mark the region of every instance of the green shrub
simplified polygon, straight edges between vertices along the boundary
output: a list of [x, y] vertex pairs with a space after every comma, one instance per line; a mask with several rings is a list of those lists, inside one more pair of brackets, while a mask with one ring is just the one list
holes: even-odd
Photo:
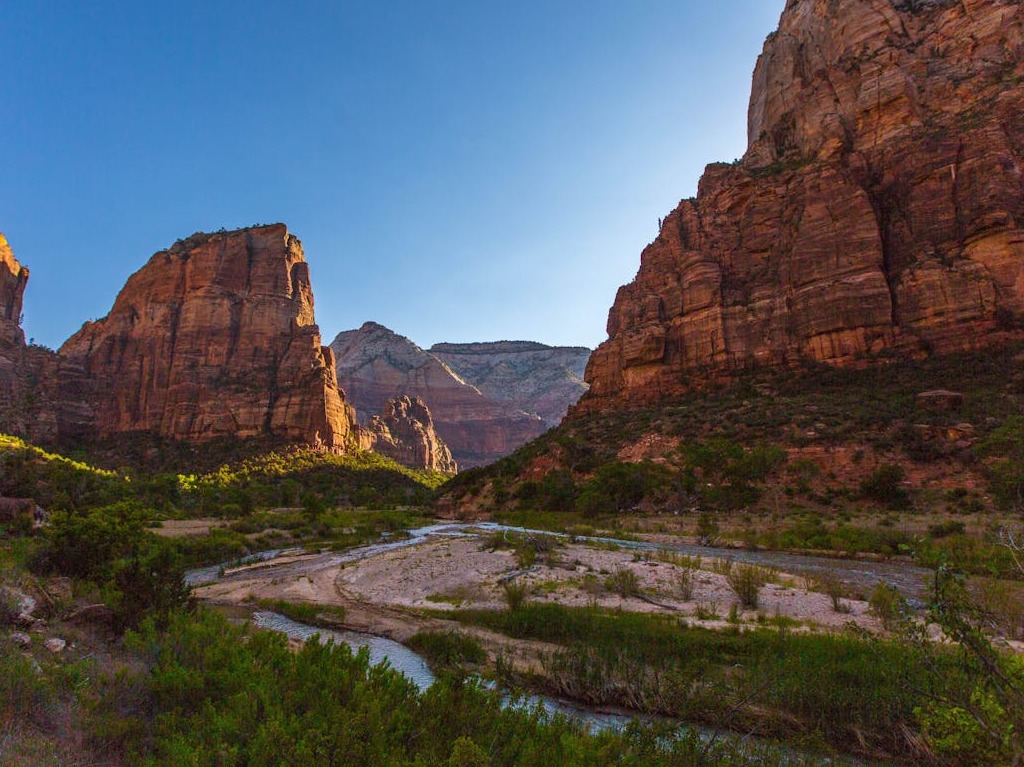
[[518, 611], [532, 592], [529, 583], [522, 579], [507, 579], [502, 582], [502, 589], [505, 600], [510, 611]]
[[639, 596], [640, 592], [640, 582], [638, 577], [632, 570], [625, 568], [619, 568], [605, 580], [605, 585], [608, 590], [624, 599]]
[[883, 581], [876, 584], [869, 598], [869, 608], [872, 614], [879, 619], [886, 630], [893, 630], [907, 614], [909, 609], [905, 600], [896, 587]]
[[726, 575], [727, 583], [745, 608], [754, 609], [758, 608], [760, 591], [771, 578], [771, 573], [762, 567], [746, 564], [736, 564]]
[[861, 494], [864, 498], [878, 502], [894, 509], [900, 509], [907, 508], [910, 504], [909, 494], [901, 485], [905, 478], [905, 471], [901, 466], [894, 464], [884, 464], [877, 469], [866, 479], [861, 483]]
[[483, 663], [487, 658], [486, 652], [481, 644], [474, 638], [463, 632], [452, 630], [440, 632], [418, 632], [405, 643], [412, 649], [424, 656], [434, 669], [455, 669], [467, 665], [477, 665]]

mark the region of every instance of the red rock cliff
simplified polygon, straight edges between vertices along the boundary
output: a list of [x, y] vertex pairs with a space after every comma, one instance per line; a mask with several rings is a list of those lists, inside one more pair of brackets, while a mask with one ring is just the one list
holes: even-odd
[[150, 431], [172, 439], [200, 442], [219, 437], [266, 437], [339, 449], [345, 446], [353, 420], [336, 382], [333, 353], [322, 345], [314, 316], [309, 271], [299, 240], [281, 224], [214, 234], [197, 234], [156, 255], [127, 281], [107, 318], [87, 324], [61, 347], [62, 368], [74, 371], [89, 385], [93, 428], [101, 437], [129, 431]]
[[24, 335], [20, 325], [24, 292], [28, 281], [29, 271], [16, 260], [5, 237], [0, 233], [0, 347], [19, 347], [24, 345]]
[[387, 400], [380, 415], [373, 416], [367, 425], [358, 430], [360, 446], [389, 457], [401, 464], [416, 469], [456, 475], [458, 468], [449, 448], [435, 431], [432, 416], [426, 404], [418, 397], [403, 396]]
[[685, 200], [666, 219], [656, 240], [644, 250], [636, 280], [620, 289], [608, 319], [609, 339], [592, 355], [586, 378], [591, 387], [578, 410], [584, 412], [681, 393], [698, 381], [758, 365], [795, 365], [810, 360], [838, 365], [859, 364], [892, 353], [915, 355], [969, 348], [1005, 338], [1024, 313], [1024, 7], [1008, 0], [790, 0], [755, 69], [749, 113], [749, 146], [741, 162], [708, 166], [695, 199]]

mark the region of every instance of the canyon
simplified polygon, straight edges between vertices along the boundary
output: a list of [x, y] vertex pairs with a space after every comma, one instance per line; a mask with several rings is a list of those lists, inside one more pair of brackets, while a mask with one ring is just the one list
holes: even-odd
[[528, 342], [504, 342], [473, 344], [439, 344], [426, 350], [378, 323], [367, 322], [357, 329], [340, 333], [331, 344], [337, 360], [338, 379], [356, 410], [359, 423], [366, 424], [391, 398], [407, 395], [420, 398], [432, 412], [436, 431], [448, 446], [461, 468], [484, 465], [509, 453], [556, 425], [585, 390], [581, 377], [589, 351], [583, 348], [547, 346]]
[[573, 413], [577, 415], [657, 401], [754, 368], [814, 364], [853, 366], [979, 348], [1019, 336], [1024, 304], [1024, 110], [1024, 8], [1018, 2], [923, 2], [790, 0], [756, 65], [749, 108], [747, 152], [737, 163], [708, 165], [694, 199], [683, 200], [663, 221], [657, 238], [644, 250], [635, 280], [619, 289], [607, 323], [608, 340], [593, 353], [585, 376], [590, 389]]

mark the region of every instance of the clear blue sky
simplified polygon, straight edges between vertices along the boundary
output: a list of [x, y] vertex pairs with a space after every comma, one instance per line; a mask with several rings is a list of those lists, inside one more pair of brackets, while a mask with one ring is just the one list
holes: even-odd
[[745, 147], [745, 115], [752, 69], [765, 37], [776, 25], [785, 0], [292, 0], [137, 2], [133, 0], [0, 0], [0, 93], [0, 229], [32, 274], [25, 305], [25, 334], [55, 348], [87, 319], [104, 316], [126, 279], [153, 253], [194, 232], [282, 221], [301, 238], [311, 266], [317, 317], [326, 340], [371, 318], [419, 342], [524, 339], [594, 346], [605, 338], [605, 320], [618, 286], [631, 280], [661, 217], [694, 192], [705, 163], [740, 157]]

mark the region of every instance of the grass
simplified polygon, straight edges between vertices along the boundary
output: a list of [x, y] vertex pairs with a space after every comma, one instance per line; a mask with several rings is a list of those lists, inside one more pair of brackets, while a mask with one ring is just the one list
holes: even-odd
[[441, 632], [419, 632], [411, 637], [405, 644], [424, 657], [433, 670], [440, 671], [459, 669], [468, 666], [476, 666], [486, 661], [487, 655], [483, 647], [477, 640], [463, 632], [450, 630]]
[[345, 616], [345, 608], [340, 606], [330, 606], [282, 600], [259, 600], [255, 603], [260, 608], [267, 611], [278, 613], [296, 622], [320, 628], [337, 628], [343, 624]]
[[[834, 748], [856, 749], [865, 746], [895, 755], [908, 753], [910, 746], [899, 734], [899, 724], [914, 728], [914, 706], [935, 690], [936, 680], [909, 647], [892, 642], [866, 641], [856, 636], [794, 634], [791, 621], [763, 620], [776, 628], [709, 630], [687, 626], [669, 617], [531, 603], [512, 611], [456, 611], [454, 618], [465, 624], [481, 626], [515, 638], [541, 640], [561, 646], [546, 662], [544, 683], [554, 692], [598, 705], [628, 705], [649, 712], [719, 725], [731, 717], [734, 725], [751, 726], [761, 732], [790, 737], [801, 732], [817, 732]], [[954, 686], [961, 679], [951, 655], [940, 684]]]

